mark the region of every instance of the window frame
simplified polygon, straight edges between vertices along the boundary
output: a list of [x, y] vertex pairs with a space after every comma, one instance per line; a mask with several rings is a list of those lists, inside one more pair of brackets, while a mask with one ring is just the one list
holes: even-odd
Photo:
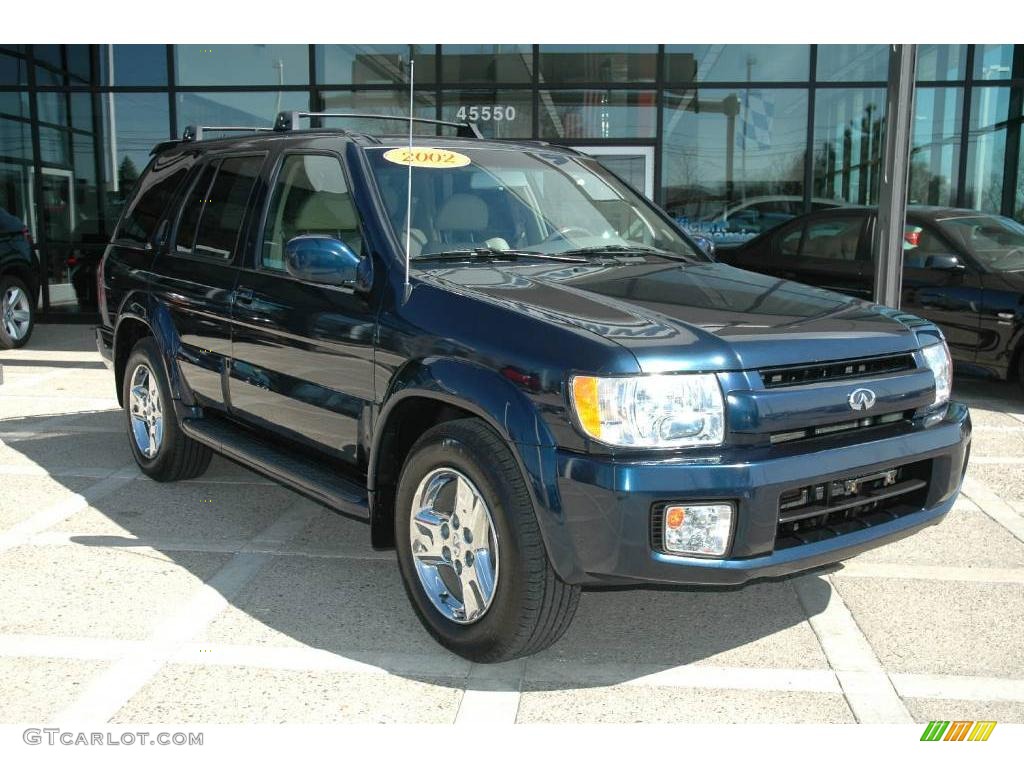
[[[342, 153], [327, 149], [317, 148], [292, 147], [284, 149], [278, 154], [274, 162], [274, 167], [268, 179], [267, 195], [262, 207], [254, 249], [253, 270], [260, 273], [293, 279], [297, 279], [288, 273], [286, 268], [278, 268], [265, 265], [263, 261], [263, 246], [266, 241], [267, 228], [270, 209], [274, 201], [278, 183], [285, 164], [290, 157], [314, 155], [330, 157], [338, 161], [349, 193], [352, 198], [352, 204], [356, 217], [357, 226], [365, 248], [368, 247], [365, 227], [362, 214], [356, 204], [353, 190], [352, 179], [346, 160]], [[358, 254], [362, 259], [369, 258], [369, 253]], [[282, 242], [282, 254], [284, 246]]]
[[[194, 167], [195, 178], [189, 183], [177, 205], [177, 210], [173, 227], [167, 241], [167, 255], [172, 258], [181, 259], [203, 263], [230, 266], [239, 266], [246, 246], [244, 236], [252, 220], [251, 204], [269, 155], [268, 151], [251, 151], [211, 153], [199, 159]], [[235, 158], [259, 158], [259, 164], [245, 203], [245, 211], [237, 232], [234, 246], [230, 258], [226, 259], [196, 253], [194, 240], [189, 250], [185, 251], [178, 250], [178, 238], [187, 203], [192, 193], [201, 180], [207, 169], [215, 167], [207, 192], [212, 189], [217, 180], [224, 162]], [[195, 237], [197, 241], [207, 208], [208, 199], [204, 201], [196, 222]]]

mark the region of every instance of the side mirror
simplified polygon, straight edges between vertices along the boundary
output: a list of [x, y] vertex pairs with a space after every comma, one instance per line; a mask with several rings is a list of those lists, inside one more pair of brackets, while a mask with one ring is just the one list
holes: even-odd
[[925, 261], [925, 268], [946, 271], [957, 271], [965, 269], [958, 256], [950, 254], [929, 255]]
[[358, 280], [359, 266], [362, 260], [343, 242], [335, 238], [319, 235], [301, 235], [288, 240], [285, 246], [285, 267], [287, 272], [298, 279], [326, 285], [345, 286], [354, 286]]
[[691, 234], [690, 236], [696, 245], [708, 255], [715, 258], [716, 249], [713, 240], [703, 235]]

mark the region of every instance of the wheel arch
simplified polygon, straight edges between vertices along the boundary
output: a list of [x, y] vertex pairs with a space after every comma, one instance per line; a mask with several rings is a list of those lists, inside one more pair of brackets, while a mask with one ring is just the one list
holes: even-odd
[[125, 366], [132, 349], [141, 338], [153, 336], [162, 359], [173, 399], [183, 401], [190, 405], [194, 402], [191, 393], [180, 375], [175, 360], [178, 338], [167, 309], [151, 302], [143, 295], [136, 294], [127, 296], [118, 313], [113, 338], [113, 360], [118, 402], [123, 405], [123, 383]]
[[393, 379], [376, 421], [369, 458], [368, 487], [370, 492], [371, 540], [374, 548], [391, 548], [394, 544], [394, 502], [399, 474], [412, 445], [425, 430], [444, 421], [469, 417], [480, 418], [505, 441], [526, 481], [550, 559], [556, 571], [564, 578], [573, 570], [571, 548], [554, 533], [560, 526], [561, 507], [556, 484], [555, 442], [531, 400], [513, 383], [496, 372], [470, 362], [450, 359], [409, 362]]

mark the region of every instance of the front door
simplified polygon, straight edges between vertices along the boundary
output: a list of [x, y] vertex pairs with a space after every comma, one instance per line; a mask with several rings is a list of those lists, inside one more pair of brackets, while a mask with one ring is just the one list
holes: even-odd
[[[952, 355], [957, 362], [971, 363], [975, 361], [980, 343], [980, 314], [983, 301], [983, 291], [981, 276], [975, 267], [945, 239], [937, 229], [928, 223], [907, 221], [903, 246], [903, 267], [901, 309], [929, 320], [940, 326], [946, 339]], [[939, 269], [929, 265], [929, 256], [957, 256], [966, 267], [960, 270]]]
[[288, 240], [300, 234], [320, 234], [340, 239], [360, 256], [366, 251], [341, 157], [331, 153], [288, 152], [278, 162], [254, 267], [243, 270], [236, 293], [229, 386], [232, 412], [236, 417], [273, 430], [352, 463], [359, 462], [359, 428], [374, 399], [372, 365], [375, 317], [367, 296], [351, 288], [310, 283], [291, 276], [285, 269], [284, 247]]
[[581, 146], [575, 148], [596, 158], [599, 163], [617, 175], [650, 200], [654, 199], [654, 147], [614, 146]]

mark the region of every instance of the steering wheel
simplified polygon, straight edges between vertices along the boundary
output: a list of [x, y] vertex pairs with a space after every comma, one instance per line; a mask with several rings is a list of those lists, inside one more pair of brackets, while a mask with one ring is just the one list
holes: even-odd
[[567, 226], [551, 232], [542, 242], [545, 243], [553, 242], [557, 239], [568, 239], [572, 235], [581, 235], [584, 237], [593, 237], [593, 233], [579, 226]]

